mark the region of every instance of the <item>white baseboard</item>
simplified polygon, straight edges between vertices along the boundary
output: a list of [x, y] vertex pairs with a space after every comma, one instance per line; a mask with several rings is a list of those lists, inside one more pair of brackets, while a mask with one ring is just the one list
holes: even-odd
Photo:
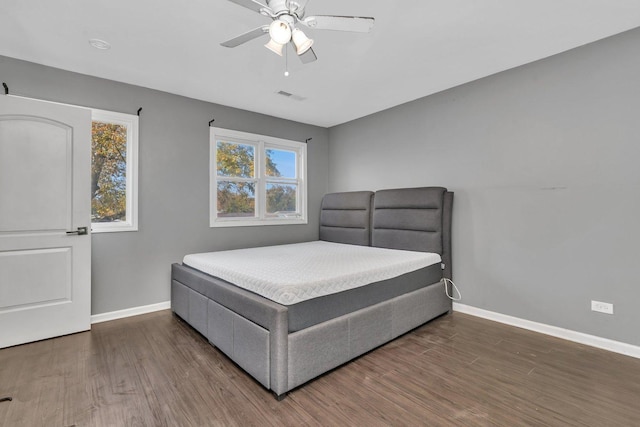
[[91, 316], [91, 324], [99, 323], [124, 318], [144, 314], [171, 308], [171, 301], [165, 301], [165, 302], [130, 308], [111, 312], [103, 313]]
[[553, 326], [527, 320], [482, 309], [453, 302], [453, 310], [459, 312], [483, 318], [505, 324], [522, 328], [594, 347], [626, 355], [636, 358], [640, 358], [640, 347], [629, 344], [587, 334]]
[[[640, 359], [640, 347], [625, 343], [553, 326], [527, 320], [454, 302], [453, 305], [453, 310], [459, 312], [517, 327], [587, 345]], [[154, 312], [171, 308], [171, 301], [164, 302], [94, 315], [91, 316], [91, 323], [93, 324]]]

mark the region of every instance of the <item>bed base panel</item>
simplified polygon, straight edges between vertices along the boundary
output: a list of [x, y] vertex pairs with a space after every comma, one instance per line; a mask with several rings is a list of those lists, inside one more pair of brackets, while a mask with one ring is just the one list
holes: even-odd
[[174, 264], [172, 268], [172, 310], [206, 337], [210, 343], [219, 349], [279, 398], [284, 397], [286, 392], [395, 338], [450, 310], [451, 302], [445, 295], [442, 281], [417, 290], [327, 321], [293, 333], [288, 333], [287, 307], [226, 283], [185, 266]]
[[289, 352], [288, 365], [289, 371], [288, 386], [290, 390], [320, 375], [388, 342], [449, 311], [451, 307], [451, 302], [444, 293], [442, 282], [438, 282], [428, 286], [395, 298], [319, 324], [297, 332], [289, 334]]
[[[286, 307], [186, 266], [172, 264], [172, 310], [184, 320], [205, 336], [213, 345], [217, 347], [244, 369], [249, 372], [256, 370], [255, 366], [264, 366], [258, 369], [261, 383], [278, 394], [286, 393], [287, 383], [287, 338], [288, 324]], [[234, 353], [239, 352], [238, 344], [235, 348], [231, 343], [241, 340], [244, 335], [265, 336], [261, 331], [266, 331], [268, 339], [268, 350], [264, 353], [256, 352], [255, 357], [247, 356], [234, 357]], [[215, 306], [211, 306], [212, 302], [248, 322], [243, 322], [232, 316], [226, 316]], [[226, 319], [227, 327], [216, 327], [214, 319], [216, 315]], [[201, 324], [196, 328], [192, 323], [194, 319], [200, 319], [204, 316], [207, 320], [205, 326]], [[206, 306], [201, 304], [191, 305], [191, 301], [199, 301], [202, 296], [209, 302]], [[267, 380], [263, 374], [263, 369], [268, 369]]]
[[270, 335], [269, 331], [246, 319], [212, 300], [209, 300], [208, 311], [208, 317], [209, 333], [207, 337], [210, 343], [219, 349], [238, 364], [242, 368], [264, 386], [270, 389]]

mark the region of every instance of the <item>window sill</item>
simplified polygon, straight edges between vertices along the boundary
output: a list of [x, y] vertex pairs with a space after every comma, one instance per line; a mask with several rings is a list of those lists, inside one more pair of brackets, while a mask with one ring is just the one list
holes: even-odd
[[136, 226], [122, 224], [122, 225], [110, 225], [102, 224], [104, 225], [91, 224], [91, 233], [94, 234], [108, 233], [123, 232], [133, 232], [138, 231], [138, 227]]
[[231, 227], [238, 227], [261, 226], [293, 225], [303, 225], [308, 224], [308, 220], [306, 219], [279, 219], [261, 220], [257, 219], [253, 220], [230, 220], [232, 219], [223, 220], [217, 219], [210, 222], [210, 228]]

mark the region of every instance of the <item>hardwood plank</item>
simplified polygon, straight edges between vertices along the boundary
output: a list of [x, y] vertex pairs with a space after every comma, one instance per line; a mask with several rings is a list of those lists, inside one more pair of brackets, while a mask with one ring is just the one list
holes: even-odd
[[457, 313], [443, 316], [289, 393], [288, 398], [280, 402], [188, 325], [167, 311], [93, 325], [93, 331], [0, 350], [0, 396], [13, 396], [13, 402], [0, 402], [0, 426], [259, 426], [338, 425], [521, 426], [629, 426], [640, 425], [640, 360]]

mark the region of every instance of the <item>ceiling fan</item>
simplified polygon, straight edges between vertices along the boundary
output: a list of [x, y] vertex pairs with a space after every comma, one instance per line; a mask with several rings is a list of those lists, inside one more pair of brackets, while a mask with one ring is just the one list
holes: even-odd
[[303, 63], [309, 63], [314, 61], [318, 58], [312, 48], [313, 40], [308, 38], [297, 24], [313, 29], [345, 31], [354, 32], [369, 32], [374, 24], [374, 18], [367, 17], [319, 15], [313, 16], [305, 16], [305, 8], [308, 0], [266, 0], [262, 2], [255, 0], [228, 0], [234, 3], [252, 10], [272, 19], [274, 21], [269, 25], [264, 25], [226, 41], [220, 44], [225, 47], [233, 48], [268, 33], [271, 39], [264, 46], [282, 57], [285, 44], [292, 43], [298, 55]]

